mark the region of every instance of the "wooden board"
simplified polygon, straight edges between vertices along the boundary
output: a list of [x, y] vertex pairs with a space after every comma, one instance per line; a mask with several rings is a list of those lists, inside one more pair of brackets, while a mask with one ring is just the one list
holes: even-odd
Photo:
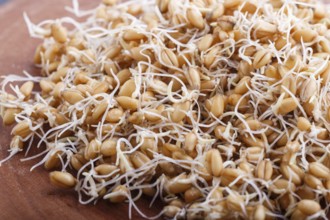
[[[123, 220], [128, 218], [127, 212], [128, 206], [125, 204], [114, 205], [101, 200], [97, 205], [82, 205], [78, 202], [76, 193], [71, 191], [66, 191], [57, 189], [49, 184], [48, 173], [41, 166], [30, 173], [29, 169], [37, 161], [21, 162], [22, 154], [13, 159], [3, 164], [0, 168], [0, 219], [58, 219], [118, 219]], [[0, 75], [15, 74], [22, 73], [22, 69], [34, 74], [38, 74], [38, 70], [33, 66], [32, 61], [34, 50], [39, 41], [28, 36], [28, 32], [23, 19], [23, 12], [26, 11], [33, 22], [38, 22], [45, 19], [53, 19], [68, 14], [64, 9], [64, 5], [71, 5], [71, 0], [0, 0]], [[4, 128], [0, 120], [0, 158], [4, 158], [8, 155], [6, 150], [10, 140], [10, 128]], [[158, 214], [161, 209], [159, 202], [155, 207], [149, 208], [148, 200], [144, 200], [138, 203], [143, 212], [150, 216]], [[87, 8], [98, 3], [98, 1], [80, 0], [83, 6]], [[143, 219], [135, 213], [132, 219]]]
[[[32, 219], [36, 220], [41, 219], [77, 219], [81, 220], [88, 219], [118, 219], [123, 220], [128, 219], [128, 204], [122, 204], [115, 205], [104, 201], [98, 202], [97, 205], [80, 205], [75, 191], [60, 190], [49, 184], [48, 173], [41, 166], [32, 172], [28, 171], [37, 161], [21, 162], [22, 154], [3, 164], [0, 168], [0, 219]], [[0, 0], [0, 75], [15, 74], [21, 74], [23, 69], [34, 74], [38, 74], [38, 69], [34, 68], [32, 61], [35, 47], [40, 41], [29, 37], [27, 29], [23, 19], [23, 12], [26, 11], [33, 22], [38, 22], [45, 19], [53, 19], [65, 15], [70, 15], [64, 9], [64, 5], [71, 5], [71, 0], [5, 0]], [[9, 145], [10, 139], [10, 128], [4, 127], [0, 120], [0, 158], [5, 158], [8, 154], [6, 151]], [[160, 205], [150, 208], [147, 199], [138, 203], [142, 208], [143, 212], [150, 216], [158, 214], [161, 209]], [[98, 1], [79, 0], [83, 5], [86, 6], [96, 5]], [[139, 215], [135, 213], [132, 219], [142, 219]]]

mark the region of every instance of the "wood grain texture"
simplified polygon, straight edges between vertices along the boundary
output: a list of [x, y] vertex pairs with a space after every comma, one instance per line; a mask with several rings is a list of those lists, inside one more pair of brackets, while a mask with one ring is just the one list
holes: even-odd
[[[97, 205], [81, 205], [75, 192], [58, 189], [50, 185], [47, 171], [40, 167], [31, 172], [29, 169], [38, 161], [21, 162], [20, 159], [24, 157], [22, 153], [11, 160], [3, 164], [0, 168], [0, 219], [32, 219], [36, 220], [43, 219], [77, 219], [81, 220], [88, 219], [118, 219], [123, 220], [128, 219], [128, 204], [120, 204], [116, 205], [103, 201], [98, 202]], [[0, 5], [0, 75], [21, 74], [23, 69], [35, 75], [39, 74], [39, 70], [34, 67], [32, 62], [35, 47], [41, 41], [39, 40], [30, 38], [23, 19], [23, 12], [25, 11], [33, 22], [38, 22], [45, 19], [53, 19], [65, 15], [70, 15], [64, 9], [64, 5], [72, 5], [70, 0], [12, 0]], [[7, 150], [10, 142], [10, 128], [4, 127], [0, 120], [0, 158], [5, 158], [8, 154]], [[160, 205], [150, 208], [148, 201], [145, 199], [138, 203], [146, 215], [153, 216], [158, 214], [161, 209]], [[97, 4], [99, 1], [80, 0], [81, 4], [86, 7]], [[133, 219], [142, 219], [138, 214], [133, 212]]]
[[[82, 205], [78, 202], [76, 193], [71, 191], [66, 191], [57, 189], [49, 184], [48, 173], [41, 166], [30, 173], [29, 169], [37, 161], [19, 162], [23, 155], [19, 155], [4, 164], [0, 168], [0, 219], [50, 219], [48, 220], [57, 219], [119, 219], [123, 220], [128, 219], [127, 211], [128, 207], [126, 204], [113, 205], [104, 201], [98, 202], [96, 206], [92, 205]], [[34, 74], [38, 74], [39, 70], [33, 66], [32, 61], [34, 50], [39, 41], [29, 37], [22, 15], [25, 10], [28, 14], [34, 23], [46, 19], [53, 19], [63, 15], [67, 14], [64, 10], [64, 5], [69, 5], [71, 0], [14, 0], [8, 1], [0, 0], [0, 16], [0, 75], [15, 74], [21, 73], [23, 69]], [[0, 120], [0, 159], [8, 155], [6, 150], [9, 144], [10, 138], [10, 128], [4, 128]], [[160, 203], [155, 207], [149, 208], [147, 200], [143, 200], [138, 204], [146, 214], [152, 216], [158, 213], [161, 209]], [[80, 0], [83, 6], [87, 7], [96, 3], [98, 1]], [[132, 219], [143, 219], [135, 213]]]

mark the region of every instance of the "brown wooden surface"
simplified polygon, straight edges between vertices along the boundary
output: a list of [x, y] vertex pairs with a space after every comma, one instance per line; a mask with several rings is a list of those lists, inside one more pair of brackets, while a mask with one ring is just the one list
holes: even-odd
[[[29, 169], [37, 161], [21, 162], [22, 154], [3, 164], [0, 168], [0, 219], [80, 219], [128, 219], [128, 204], [113, 205], [105, 201], [98, 202], [96, 206], [92, 205], [83, 205], [79, 204], [76, 193], [71, 191], [66, 191], [55, 188], [49, 184], [48, 173], [41, 166], [30, 173]], [[64, 5], [71, 5], [71, 0], [7, 0], [7, 2], [0, 5], [0, 75], [4, 75], [12, 73], [19, 74], [24, 70], [34, 74], [38, 74], [38, 70], [33, 67], [32, 60], [34, 49], [40, 41], [29, 37], [28, 32], [23, 19], [23, 11], [27, 12], [30, 18], [34, 22], [38, 22], [45, 19], [53, 19], [69, 13], [64, 10]], [[8, 154], [6, 150], [9, 144], [10, 138], [10, 128], [4, 128], [0, 120], [0, 158], [5, 158]], [[160, 207], [150, 207], [145, 199], [139, 205], [145, 213], [152, 216], [159, 213]], [[86, 0], [79, 0], [83, 6], [97, 4], [98, 1]], [[132, 219], [143, 219], [135, 213]]]

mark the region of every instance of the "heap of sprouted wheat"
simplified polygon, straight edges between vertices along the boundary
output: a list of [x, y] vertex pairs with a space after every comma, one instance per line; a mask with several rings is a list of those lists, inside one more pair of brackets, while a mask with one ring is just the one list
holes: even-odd
[[[116, 4], [115, 0], [105, 0], [95, 10], [80, 11], [76, 0], [70, 10], [78, 16], [89, 16], [82, 24], [69, 17], [45, 21], [35, 25], [24, 15], [31, 36], [43, 39], [43, 43], [37, 48], [34, 61], [41, 69], [41, 75], [37, 77], [26, 74], [22, 76], [11, 75], [3, 78], [1, 94], [1, 115], [5, 125], [17, 124], [12, 130], [13, 136], [8, 159], [26, 148], [26, 154], [32, 148], [44, 148], [42, 153], [25, 159], [41, 158], [33, 168], [43, 165], [50, 172], [50, 181], [55, 185], [76, 190], [81, 203], [85, 204], [104, 199], [114, 202], [126, 202], [144, 216], [135, 203], [143, 194], [150, 196], [152, 203], [157, 197], [167, 204], [159, 215], [177, 219], [274, 219], [278, 218], [305, 219], [326, 218], [330, 200], [330, 85], [330, 17], [322, 4], [309, 0], [224, 0], [140, 0]], [[39, 85], [42, 91], [33, 91], [34, 85]]]

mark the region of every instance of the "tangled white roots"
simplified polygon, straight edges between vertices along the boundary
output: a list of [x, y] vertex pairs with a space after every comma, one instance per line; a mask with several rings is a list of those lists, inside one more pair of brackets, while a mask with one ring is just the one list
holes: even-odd
[[[151, 197], [151, 203], [160, 198], [167, 204], [157, 218], [163, 215], [175, 219], [271, 219], [281, 218], [304, 219], [326, 218], [330, 200], [330, 110], [330, 60], [330, 17], [323, 4], [310, 0], [189, 0], [150, 0], [128, 1], [118, 4], [113, 0], [105, 0], [97, 8], [80, 12], [78, 1], [73, 1], [73, 8], [66, 8], [77, 16], [85, 18], [83, 23], [68, 17], [33, 24], [25, 13], [24, 17], [31, 36], [43, 39], [43, 43], [37, 48], [34, 61], [41, 69], [41, 76], [35, 77], [26, 73], [22, 76], [10, 75], [3, 78], [0, 103], [4, 125], [16, 124], [12, 131], [13, 136], [8, 159], [25, 149], [26, 155], [33, 148], [45, 148], [42, 152], [25, 159], [42, 158], [33, 168], [42, 165], [51, 172], [50, 181], [57, 186], [76, 189], [80, 202], [86, 205], [101, 198], [116, 202], [128, 201], [130, 216], [132, 208], [148, 219], [134, 203], [144, 194]], [[34, 85], [40, 85], [41, 91], [34, 90]]]

